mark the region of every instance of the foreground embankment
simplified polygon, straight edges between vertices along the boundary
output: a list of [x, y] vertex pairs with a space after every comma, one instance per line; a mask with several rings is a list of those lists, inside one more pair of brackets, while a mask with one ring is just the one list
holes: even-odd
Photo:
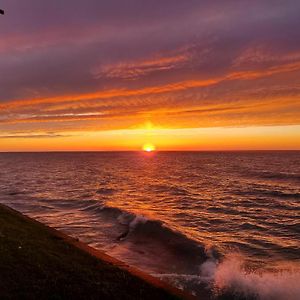
[[12, 209], [0, 204], [0, 293], [1, 299], [130, 299], [193, 299], [193, 297], [115, 259], [82, 243], [75, 239], [42, 224], [19, 213]]

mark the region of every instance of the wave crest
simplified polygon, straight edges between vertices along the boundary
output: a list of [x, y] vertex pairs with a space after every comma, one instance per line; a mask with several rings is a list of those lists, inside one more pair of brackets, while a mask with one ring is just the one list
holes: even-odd
[[300, 269], [288, 269], [269, 271], [261, 271], [247, 270], [242, 256], [235, 254], [228, 256], [220, 263], [212, 259], [210, 259], [200, 266], [200, 270], [201, 278], [213, 282], [215, 292], [219, 295], [224, 294], [234, 295], [234, 297], [245, 299], [276, 300], [296, 300], [300, 299], [300, 287], [299, 283], [300, 279]]

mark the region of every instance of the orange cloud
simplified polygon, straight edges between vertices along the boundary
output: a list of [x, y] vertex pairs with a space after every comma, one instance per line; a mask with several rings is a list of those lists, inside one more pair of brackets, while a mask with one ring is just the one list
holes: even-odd
[[158, 71], [167, 70], [173, 69], [179, 66], [188, 61], [188, 54], [179, 54], [174, 56], [164, 57], [158, 57], [153, 59], [129, 63], [122, 63], [115, 65], [102, 66], [94, 68], [92, 72], [95, 78], [107, 77], [110, 78], [135, 79], [150, 73]]
[[300, 62], [297, 62], [269, 68], [262, 70], [232, 72], [224, 76], [209, 79], [193, 80], [187, 80], [159, 86], [155, 86], [136, 89], [117, 89], [105, 90], [93, 93], [80, 94], [72, 95], [73, 94], [59, 96], [17, 100], [5, 103], [0, 105], [0, 109], [12, 109], [21, 107], [30, 106], [47, 103], [51, 103], [70, 102], [79, 101], [96, 100], [120, 97], [140, 96], [152, 94], [160, 94], [170, 92], [174, 92], [193, 88], [197, 88], [211, 86], [225, 81], [240, 80], [251, 80], [270, 76], [278, 74], [296, 71], [300, 70]]

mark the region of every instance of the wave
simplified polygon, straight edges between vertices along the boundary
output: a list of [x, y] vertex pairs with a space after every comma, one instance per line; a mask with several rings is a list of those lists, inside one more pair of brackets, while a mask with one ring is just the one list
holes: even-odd
[[190, 195], [190, 193], [188, 189], [174, 184], [173, 185], [167, 184], [151, 184], [150, 186], [149, 184], [149, 189], [153, 191], [154, 192], [161, 193], [165, 193], [177, 196], [186, 196]]
[[[143, 215], [127, 211], [121, 208], [113, 207], [96, 200], [87, 200], [57, 201], [50, 201], [52, 207], [59, 207], [59, 210], [63, 209], [72, 210], [76, 215], [79, 210], [82, 214], [81, 219], [86, 217], [96, 219], [101, 223], [102, 222], [111, 224], [116, 229], [107, 233], [111, 235], [110, 238], [112, 243], [120, 244], [120, 246], [127, 244], [135, 245], [141, 249], [145, 243], [145, 248], [149, 247], [156, 252], [163, 251], [165, 256], [174, 259], [181, 260], [188, 265], [198, 265], [204, 262], [208, 258], [204, 245], [197, 241], [170, 227], [161, 221], [153, 219]], [[222, 255], [216, 251], [216, 256]], [[147, 253], [150, 253], [145, 249]]]
[[300, 179], [300, 178], [299, 174], [295, 173], [275, 172], [268, 171], [254, 172], [255, 171], [249, 173], [252, 174], [264, 179], [269, 179], [288, 180], [292, 180], [299, 181]]
[[99, 188], [96, 192], [97, 194], [106, 195], [111, 195], [115, 193], [116, 191], [115, 189], [109, 188]]
[[267, 300], [296, 300], [300, 299], [300, 287], [299, 283], [300, 277], [300, 270], [294, 269], [273, 270], [268, 272], [248, 270], [245, 266], [243, 257], [239, 255], [231, 255], [219, 264], [212, 264], [209, 266], [202, 264], [202, 269], [206, 267], [209, 270], [213, 280], [215, 289], [219, 295], [229, 293], [241, 298]]
[[11, 190], [7, 192], [6, 195], [10, 196], [23, 195], [27, 193], [26, 191], [15, 190]]
[[207, 254], [205, 248], [205, 246], [181, 233], [165, 225], [162, 221], [158, 220], [150, 219], [143, 215], [139, 215], [116, 208], [106, 206], [102, 211], [106, 214], [111, 214], [113, 211], [115, 218], [117, 215], [117, 221], [121, 224], [125, 226], [125, 230], [116, 238], [120, 241], [127, 241], [135, 243], [146, 240], [157, 246], [163, 246], [164, 249], [168, 249], [174, 255], [180, 257], [184, 257], [187, 261], [189, 257], [195, 262], [199, 263], [204, 262], [207, 258]]
[[248, 196], [254, 195], [252, 196], [266, 196], [282, 198], [291, 199], [300, 199], [300, 193], [296, 192], [285, 192], [277, 190], [264, 189], [260, 189], [253, 187], [251, 189], [247, 190], [243, 190], [235, 191], [236, 196], [237, 195]]
[[153, 275], [174, 285], [181, 289], [185, 289], [192, 292], [192, 294], [200, 299], [237, 299], [270, 300], [300, 300], [300, 285], [298, 284], [300, 279], [300, 270], [290, 269], [267, 271], [250, 270], [245, 267], [244, 258], [239, 254], [232, 254], [227, 256], [224, 260], [220, 261], [212, 257], [203, 263], [199, 268], [199, 274], [178, 274], [174, 273], [164, 274], [153, 274]]

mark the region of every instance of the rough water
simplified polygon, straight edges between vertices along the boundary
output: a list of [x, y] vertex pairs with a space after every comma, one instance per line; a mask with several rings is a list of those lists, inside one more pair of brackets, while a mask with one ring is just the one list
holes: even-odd
[[38, 220], [55, 227], [117, 258], [199, 296], [204, 295], [214, 298], [224, 294], [267, 300], [300, 300], [300, 152], [162, 152], [152, 153], [130, 152], [66, 153], [0, 153], [0, 201]]

